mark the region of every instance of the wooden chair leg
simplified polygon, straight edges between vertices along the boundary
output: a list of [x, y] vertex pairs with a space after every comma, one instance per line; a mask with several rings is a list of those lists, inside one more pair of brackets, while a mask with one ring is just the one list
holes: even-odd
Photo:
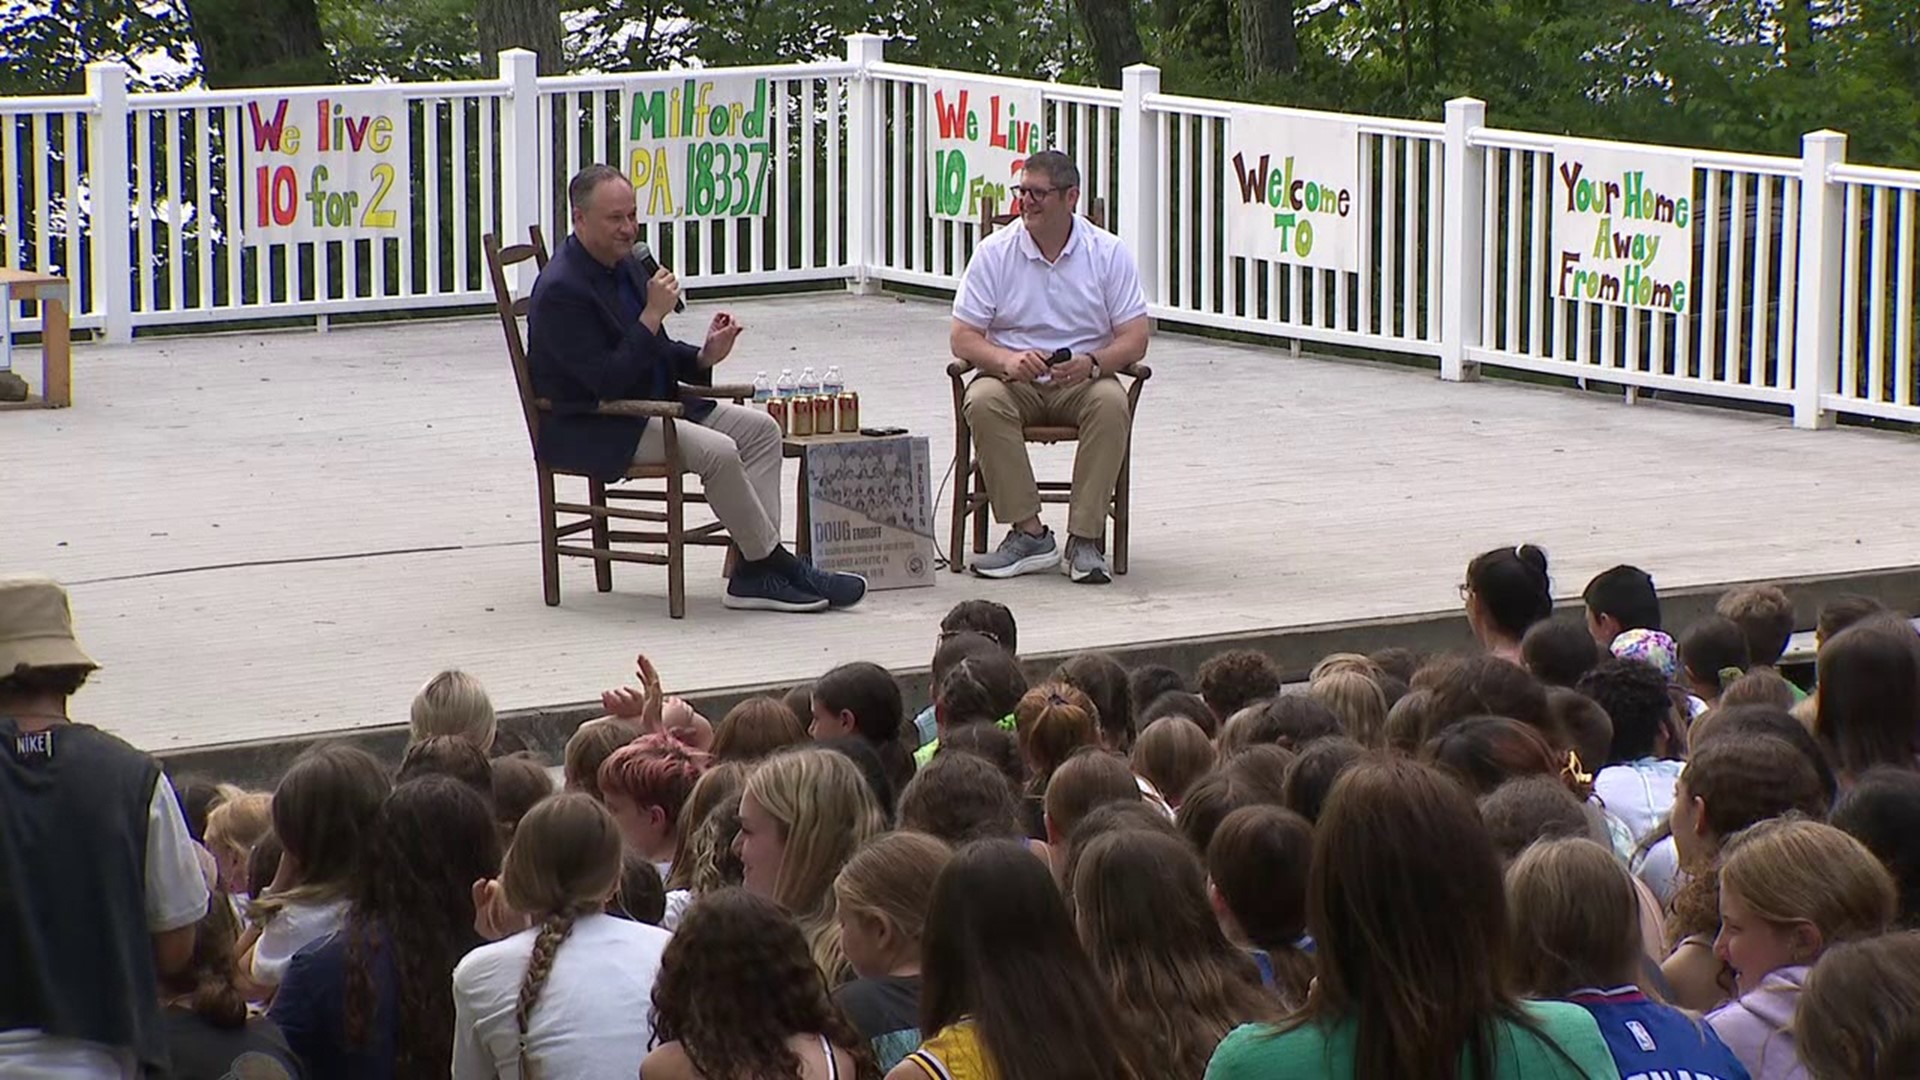
[[684, 478], [674, 422], [670, 419], [663, 419], [663, 439], [668, 470], [666, 481], [667, 493], [667, 521], [669, 600], [670, 618], [684, 619], [686, 604], [684, 554], [684, 509], [685, 503]]
[[966, 522], [970, 510], [971, 492], [970, 480], [972, 472], [970, 430], [960, 409], [956, 405], [955, 455], [953, 469], [952, 515], [949, 554], [949, 570], [954, 573], [962, 573], [966, 560], [964, 546], [966, 535]]
[[1113, 555], [1112, 566], [1116, 574], [1123, 575], [1127, 573], [1130, 523], [1130, 473], [1131, 447], [1129, 447], [1117, 479], [1113, 503]]
[[547, 606], [558, 606], [560, 601], [557, 523], [553, 474], [545, 469], [537, 469], [540, 533], [540, 550], [544, 600]]
[[[590, 533], [594, 547], [603, 550], [611, 549], [609, 521], [607, 517], [595, 515], [592, 519]], [[597, 591], [605, 593], [612, 591], [612, 560], [607, 558], [595, 558], [595, 579]], [[605, 484], [598, 480], [589, 480], [589, 501], [592, 506], [604, 510], [607, 505]]]
[[[989, 524], [991, 509], [990, 503], [983, 495], [979, 501], [979, 505], [973, 508], [973, 550], [976, 555], [981, 555], [987, 552]], [[978, 489], [984, 489], [984, 480], [976, 463], [973, 473], [974, 486]]]

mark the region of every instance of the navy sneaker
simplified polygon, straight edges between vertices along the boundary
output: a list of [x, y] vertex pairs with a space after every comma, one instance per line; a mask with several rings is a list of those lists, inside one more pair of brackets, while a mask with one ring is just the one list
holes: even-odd
[[827, 599], [779, 574], [736, 568], [723, 597], [723, 605], [732, 609], [803, 613], [824, 610], [830, 604]]
[[826, 571], [816, 568], [808, 559], [800, 559], [794, 575], [798, 584], [807, 591], [826, 598], [830, 607], [837, 609], [854, 606], [863, 598], [868, 586], [866, 579], [860, 575], [848, 572]]

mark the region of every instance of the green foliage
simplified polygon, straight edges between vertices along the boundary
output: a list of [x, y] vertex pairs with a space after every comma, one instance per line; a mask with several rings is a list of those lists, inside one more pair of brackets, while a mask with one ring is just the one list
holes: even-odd
[[0, 96], [76, 93], [84, 89], [86, 64], [114, 60], [130, 65], [133, 85], [154, 89], [174, 89], [191, 76], [185, 11], [178, 4], [119, 0], [51, 4], [26, 0], [0, 0], [0, 92]]
[[1909, 0], [1787, 0], [1768, 4], [1720, 0], [1322, 0], [1300, 24], [1302, 68], [1296, 77], [1250, 83], [1239, 76], [1235, 48], [1204, 36], [1164, 30], [1155, 40], [1166, 87], [1176, 92], [1375, 114], [1438, 118], [1447, 99], [1465, 94], [1486, 100], [1491, 122], [1501, 127], [1756, 152], [1797, 154], [1802, 134], [1825, 126], [1848, 132], [1850, 159], [1897, 165], [1920, 165], [1920, 6]]
[[493, 75], [494, 59], [479, 57], [473, 38], [473, 0], [319, 0], [322, 25], [339, 78], [350, 83], [383, 78], [402, 81], [430, 81], [473, 78]]

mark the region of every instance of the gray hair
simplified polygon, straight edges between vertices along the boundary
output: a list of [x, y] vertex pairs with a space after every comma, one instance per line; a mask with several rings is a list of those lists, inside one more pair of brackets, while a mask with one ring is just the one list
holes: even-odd
[[626, 177], [618, 168], [602, 163], [596, 163], [585, 167], [573, 176], [568, 185], [568, 199], [571, 210], [578, 212], [585, 209], [594, 191], [603, 183], [613, 180], [626, 181]]
[[1051, 183], [1062, 189], [1079, 187], [1081, 180], [1078, 168], [1065, 153], [1055, 150], [1045, 150], [1025, 158], [1024, 170], [1044, 174]]

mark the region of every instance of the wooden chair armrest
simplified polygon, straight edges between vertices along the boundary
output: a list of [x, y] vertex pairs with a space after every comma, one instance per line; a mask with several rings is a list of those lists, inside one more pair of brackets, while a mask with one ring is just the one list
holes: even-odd
[[681, 383], [678, 390], [684, 395], [717, 399], [730, 399], [737, 400], [750, 399], [755, 391], [750, 384], [723, 384], [708, 386]]
[[1134, 362], [1120, 369], [1117, 374], [1126, 375], [1138, 381], [1144, 381], [1152, 377], [1152, 370], [1150, 366], [1140, 362]]
[[946, 369], [950, 378], [959, 379], [976, 370], [975, 366], [969, 361], [956, 358], [950, 362]]
[[594, 412], [599, 415], [610, 415], [652, 418], [681, 418], [685, 416], [685, 411], [682, 405], [676, 402], [664, 402], [648, 400], [619, 400], [600, 403]]

